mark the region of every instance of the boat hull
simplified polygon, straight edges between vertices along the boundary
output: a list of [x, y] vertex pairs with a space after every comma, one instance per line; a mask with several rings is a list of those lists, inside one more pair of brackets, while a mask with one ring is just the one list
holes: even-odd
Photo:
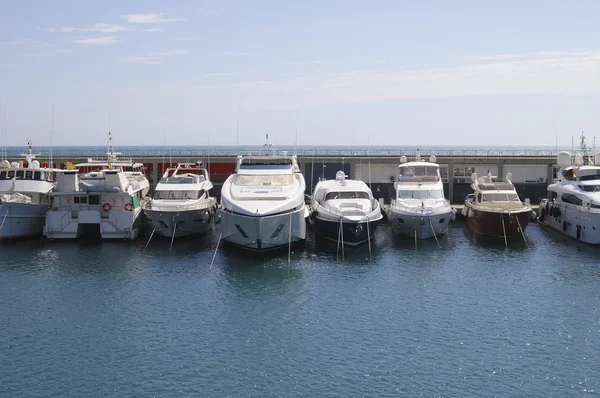
[[522, 237], [531, 217], [532, 209], [512, 212], [498, 212], [475, 209], [468, 206], [467, 215], [467, 223], [471, 230], [480, 235], [498, 238], [509, 238]]
[[220, 221], [219, 226], [221, 237], [224, 241], [245, 249], [256, 251], [263, 251], [272, 250], [286, 246], [292, 243], [304, 241], [306, 237], [306, 221], [305, 219], [306, 209], [303, 205], [301, 208], [290, 212], [267, 216], [250, 216], [234, 213], [224, 210], [220, 211], [218, 215]]
[[[379, 222], [379, 220], [371, 221], [355, 222], [347, 220], [342, 220], [342, 222], [334, 220], [322, 218], [317, 215], [314, 220], [314, 228], [317, 235], [321, 238], [336, 243], [343, 241], [343, 244], [347, 246], [358, 246], [362, 244], [367, 243], [369, 239], [373, 239]], [[340, 223], [342, 226], [342, 232], [340, 235]]]
[[179, 211], [170, 211], [144, 210], [146, 217], [156, 234], [169, 238], [176, 237], [181, 237], [200, 234], [204, 234], [208, 232], [212, 229], [212, 219], [214, 215], [215, 208], [208, 208], [210, 209]]
[[74, 211], [76, 210], [51, 210], [46, 213], [46, 224], [44, 227], [44, 235], [49, 239], [78, 239], [87, 233], [91, 230], [98, 231], [101, 240], [111, 240], [115, 239], [126, 240], [135, 240], [139, 234], [139, 228], [141, 224], [142, 214], [141, 208], [137, 208], [132, 211], [112, 211], [105, 212], [95, 209]]
[[38, 236], [42, 235], [45, 218], [46, 213], [48, 209], [48, 205], [25, 203], [8, 203], [0, 204], [0, 240], [22, 238]]
[[538, 222], [544, 225], [552, 228], [576, 240], [593, 245], [600, 245], [600, 213], [593, 212], [581, 206], [577, 207], [573, 205], [550, 203], [546, 200], [543, 200], [540, 205]]
[[388, 214], [389, 221], [395, 234], [413, 238], [416, 234], [417, 239], [428, 239], [443, 235], [447, 232], [448, 226], [453, 214], [452, 207], [435, 212], [426, 212], [420, 213], [406, 212], [395, 209], [390, 210]]

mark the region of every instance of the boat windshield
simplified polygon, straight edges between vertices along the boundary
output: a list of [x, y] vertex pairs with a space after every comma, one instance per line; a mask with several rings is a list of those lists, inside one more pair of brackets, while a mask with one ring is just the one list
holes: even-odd
[[189, 176], [184, 176], [186, 177], [172, 177], [162, 178], [160, 181], [161, 184], [192, 184], [197, 182], [197, 179], [193, 177]]
[[599, 192], [600, 190], [600, 185], [579, 185], [579, 187], [582, 191], [589, 192]]
[[345, 192], [330, 192], [326, 195], [325, 200], [340, 199], [369, 199], [369, 196], [367, 192], [351, 192], [347, 191]]
[[153, 199], [166, 200], [170, 199], [173, 200], [194, 200], [200, 198], [204, 191], [156, 191]]
[[402, 176], [438, 176], [438, 168], [430, 166], [429, 167], [425, 166], [401, 166], [399, 169], [399, 175]]
[[398, 198], [401, 199], [444, 199], [443, 190], [398, 190]]
[[481, 202], [520, 202], [520, 200], [517, 194], [515, 193], [495, 193], [491, 194], [484, 194], [483, 193]]
[[235, 179], [234, 184], [239, 186], [252, 187], [273, 187], [293, 185], [294, 177], [292, 174], [274, 175], [248, 175], [238, 174]]

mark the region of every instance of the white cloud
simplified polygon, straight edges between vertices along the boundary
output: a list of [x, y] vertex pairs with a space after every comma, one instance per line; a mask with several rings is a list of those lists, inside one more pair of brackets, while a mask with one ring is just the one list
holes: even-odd
[[[345, 103], [356, 103], [391, 100], [514, 94], [596, 95], [600, 90], [598, 75], [600, 68], [600, 51], [571, 51], [567, 52], [544, 52], [532, 54], [515, 54], [516, 58], [498, 57], [494, 60], [470, 60], [461, 65], [445, 67], [433, 67], [416, 70], [409, 70], [392, 67], [382, 67], [334, 73], [314, 73], [309, 76], [295, 75], [267, 80], [215, 84], [203, 87], [207, 92], [213, 90], [218, 93], [243, 91], [251, 92], [259, 99], [253, 104], [260, 110], [294, 109], [301, 107]], [[199, 87], [182, 88], [196, 91]]]
[[160, 28], [151, 28], [149, 29], [145, 29], [139, 30], [142, 32], [160, 32], [164, 31]]
[[147, 14], [130, 14], [121, 16], [122, 19], [129, 23], [142, 23], [146, 24], [161, 23], [175, 22], [184, 21], [180, 18], [169, 18], [164, 15], [166, 14], [158, 13], [149, 13]]
[[52, 50], [43, 52], [39, 52], [27, 54], [27, 56], [34, 57], [47, 57], [52, 56], [56, 54], [67, 54], [75, 52], [73, 50], [63, 49], [54, 49]]
[[470, 56], [465, 58], [478, 61], [490, 61], [513, 60], [535, 58], [541, 58], [550, 57], [554, 58], [559, 57], [565, 57], [576, 56], [576, 57], [592, 55], [596, 53], [592, 51], [541, 51], [537, 52], [534, 52], [518, 54], [502, 54], [484, 55]]
[[75, 43], [87, 45], [109, 45], [118, 43], [121, 40], [116, 36], [104, 36], [106, 37], [89, 38], [74, 40], [73, 43]]
[[17, 41], [12, 41], [5, 43], [11, 46], [23, 45], [38, 44], [45, 44], [40, 41], [31, 39], [29, 38], [25, 38], [27, 39], [15, 40]]
[[193, 40], [193, 37], [178, 37], [174, 40], [181, 41], [188, 41]]
[[157, 52], [151, 52], [144, 56], [135, 56], [118, 59], [122, 62], [129, 63], [135, 63], [153, 65], [159, 64], [165, 58], [171, 56], [184, 54], [188, 52], [187, 50], [167, 50], [169, 51]]
[[125, 26], [121, 25], [101, 23], [97, 23], [89, 27], [83, 28], [78, 28], [70, 26], [65, 26], [57, 28], [48, 28], [43, 30], [54, 33], [86, 32], [114, 33], [116, 32], [129, 30], [129, 28]]

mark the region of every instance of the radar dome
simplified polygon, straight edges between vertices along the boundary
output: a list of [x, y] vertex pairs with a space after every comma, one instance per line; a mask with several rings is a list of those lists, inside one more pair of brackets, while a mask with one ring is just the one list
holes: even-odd
[[345, 175], [344, 171], [338, 171], [336, 174], [336, 180], [340, 181], [345, 179]]
[[512, 173], [508, 172], [506, 175], [506, 180], [510, 181], [511, 179], [512, 181]]
[[435, 155], [431, 155], [429, 159], [431, 161], [429, 162], [435, 163], [436, 161], [436, 157]]
[[29, 167], [35, 169], [39, 169], [40, 167], [40, 165], [39, 161], [35, 160], [33, 160], [29, 165]]
[[562, 167], [565, 167], [571, 165], [571, 156], [569, 152], [563, 151], [564, 152], [560, 152], [558, 156], [558, 165]]
[[576, 154], [575, 157], [575, 162], [574, 162], [576, 166], [581, 166], [583, 163], [583, 156], [580, 154]]
[[400, 163], [406, 163], [407, 161], [407, 157], [404, 155], [403, 154], [400, 158]]

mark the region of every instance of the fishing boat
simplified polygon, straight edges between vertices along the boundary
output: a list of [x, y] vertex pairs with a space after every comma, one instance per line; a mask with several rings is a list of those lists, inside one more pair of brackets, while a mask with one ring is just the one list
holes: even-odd
[[446, 233], [450, 221], [455, 219], [455, 212], [450, 203], [444, 196], [443, 185], [435, 156], [431, 156], [427, 162], [417, 153], [414, 161], [408, 162], [406, 156], [401, 156], [401, 163], [398, 168], [398, 174], [394, 183], [395, 198], [391, 202], [387, 212], [388, 219], [391, 224], [393, 231], [397, 234], [418, 239], [427, 239], [437, 237]]
[[[33, 153], [31, 141], [28, 141], [28, 151], [20, 155], [25, 159], [18, 162], [10, 162], [4, 159], [0, 163], [0, 239], [9, 239], [42, 235], [45, 216], [50, 204], [48, 195], [55, 186], [55, 170], [48, 167], [41, 167], [36, 157], [41, 155]], [[43, 166], [48, 166], [45, 162]]]
[[134, 240], [138, 235], [142, 217], [142, 207], [148, 199], [146, 195], [149, 191], [149, 183], [143, 172], [143, 164], [135, 163], [131, 160], [119, 160], [112, 144], [112, 137], [109, 132], [107, 159], [99, 160], [88, 159], [88, 162], [74, 165], [68, 162], [67, 169], [57, 173], [57, 186], [51, 194], [51, 206], [46, 215], [44, 234], [48, 239], [73, 239], [85, 236], [98, 236], [102, 239], [117, 239]]
[[213, 187], [206, 169], [199, 163], [179, 163], [176, 167], [167, 169], [155, 189], [154, 197], [144, 205], [144, 212], [154, 231], [161, 236], [171, 238], [206, 233], [211, 229], [211, 220], [215, 213], [217, 205], [216, 198], [210, 196], [210, 191]]
[[525, 237], [524, 233], [532, 214], [532, 208], [530, 204], [521, 201], [511, 180], [513, 174], [507, 173], [504, 179], [493, 176], [488, 172], [487, 176], [478, 177], [474, 172], [471, 177], [472, 182], [473, 196], [468, 197], [463, 208], [463, 214], [467, 219], [468, 226], [477, 234], [491, 237], [509, 239], [515, 237]]
[[540, 204], [538, 221], [544, 225], [548, 226], [576, 240], [595, 245], [600, 244], [600, 153], [596, 153], [594, 157], [588, 156], [583, 133], [581, 139], [581, 152], [573, 156], [568, 152], [561, 152], [558, 156], [558, 164], [560, 168], [557, 174], [558, 181], [548, 186], [548, 191], [552, 199], [543, 199]]
[[335, 180], [326, 180], [318, 182], [311, 199], [311, 211], [310, 220], [317, 235], [329, 241], [350, 246], [357, 246], [365, 243], [372, 239], [379, 222], [383, 217], [379, 202], [373, 198], [372, 190], [363, 181], [347, 179], [344, 171], [337, 171]]
[[224, 241], [245, 249], [263, 251], [280, 248], [304, 241], [306, 237], [306, 218], [309, 212], [304, 200], [305, 182], [298, 165], [296, 155], [290, 156], [284, 154], [239, 156], [237, 160], [235, 174], [230, 175], [222, 186], [221, 197], [221, 207], [216, 221], [220, 223], [220, 235]]

